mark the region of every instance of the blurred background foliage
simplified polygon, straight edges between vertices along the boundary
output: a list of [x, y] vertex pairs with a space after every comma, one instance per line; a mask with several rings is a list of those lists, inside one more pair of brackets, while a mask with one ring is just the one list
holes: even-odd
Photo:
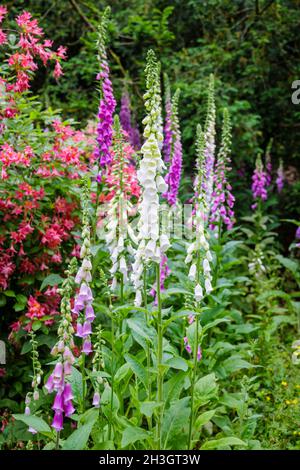
[[281, 157], [294, 189], [284, 192], [281, 204], [282, 216], [288, 206], [289, 217], [300, 218], [298, 171], [299, 161], [300, 107], [291, 103], [292, 81], [300, 78], [300, 45], [299, 40], [300, 0], [111, 0], [14, 0], [7, 3], [12, 14], [26, 8], [38, 18], [47, 35], [57, 44], [67, 45], [69, 61], [64, 65], [65, 75], [58, 84], [50, 77], [41, 73], [36, 78], [34, 90], [41, 94], [46, 105], [61, 109], [64, 116], [82, 122], [94, 117], [97, 110], [98, 97], [95, 76], [98, 68], [95, 48], [97, 25], [104, 8], [109, 4], [112, 9], [110, 26], [109, 55], [116, 98], [120, 101], [123, 85], [127, 82], [136, 119], [140, 122], [143, 116], [144, 65], [147, 48], [154, 48], [162, 63], [162, 70], [168, 73], [174, 91], [177, 87], [181, 89], [180, 115], [185, 156], [185, 166], [188, 171], [193, 168], [194, 136], [197, 123], [204, 120], [208, 77], [210, 72], [215, 72], [219, 123], [223, 106], [228, 106], [231, 112], [233, 124], [233, 165], [235, 169], [244, 170], [247, 186], [236, 178], [236, 188], [240, 193], [240, 201], [246, 202], [251, 194], [244, 190], [249, 184], [257, 152], [265, 152], [269, 140], [273, 138], [272, 156], [275, 169]]

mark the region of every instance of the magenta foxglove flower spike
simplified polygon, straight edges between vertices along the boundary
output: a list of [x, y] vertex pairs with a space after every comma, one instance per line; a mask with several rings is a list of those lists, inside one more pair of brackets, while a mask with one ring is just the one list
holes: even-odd
[[73, 321], [71, 313], [71, 303], [70, 301], [74, 286], [74, 277], [77, 265], [77, 260], [73, 258], [66, 273], [68, 277], [63, 281], [62, 288], [58, 291], [62, 296], [61, 304], [60, 308], [61, 312], [61, 320], [58, 329], [58, 340], [56, 344], [52, 349], [51, 354], [59, 359], [58, 360], [53, 371], [48, 378], [45, 387], [48, 393], [56, 392], [52, 408], [55, 413], [52, 423], [52, 427], [58, 432], [63, 429], [64, 416], [69, 417], [73, 414], [75, 410], [72, 404], [73, 394], [71, 384], [67, 381], [72, 371], [72, 365], [75, 360], [72, 350], [74, 346], [73, 336], [74, 330], [72, 323]]
[[113, 116], [116, 106], [116, 102], [113, 93], [112, 83], [109, 77], [109, 67], [107, 59], [106, 49], [105, 45], [106, 41], [106, 33], [109, 9], [108, 7], [104, 13], [99, 27], [98, 42], [98, 57], [100, 65], [100, 71], [97, 77], [100, 83], [100, 101], [98, 113], [97, 138], [97, 145], [95, 149], [95, 156], [99, 161], [101, 166], [105, 167], [110, 164], [112, 159], [111, 150], [113, 130]]
[[252, 184], [251, 188], [253, 197], [255, 199], [255, 203], [251, 206], [253, 210], [257, 208], [257, 203], [259, 200], [263, 201], [267, 200], [267, 188], [266, 190], [267, 182], [267, 178], [266, 173], [263, 167], [262, 161], [260, 156], [259, 154], [256, 160], [256, 165], [252, 178]]
[[74, 301], [73, 313], [78, 315], [77, 321], [76, 336], [77, 336], [83, 339], [83, 345], [82, 352], [89, 355], [92, 351], [92, 344], [90, 338], [92, 331], [92, 323], [95, 317], [95, 316], [92, 304], [93, 300], [93, 294], [89, 284], [92, 280], [91, 272], [92, 270], [90, 243], [89, 207], [89, 190], [86, 180], [82, 192], [82, 223], [83, 227], [82, 232], [82, 244], [80, 252], [82, 263], [75, 278], [75, 282], [80, 285], [79, 291], [76, 295]]
[[178, 110], [179, 90], [177, 90], [172, 101], [172, 146], [170, 155], [171, 161], [168, 173], [165, 180], [168, 185], [168, 190], [163, 195], [167, 200], [170, 205], [175, 205], [177, 201], [177, 197], [180, 183], [181, 176], [182, 162], [182, 151], [181, 136], [178, 115]]

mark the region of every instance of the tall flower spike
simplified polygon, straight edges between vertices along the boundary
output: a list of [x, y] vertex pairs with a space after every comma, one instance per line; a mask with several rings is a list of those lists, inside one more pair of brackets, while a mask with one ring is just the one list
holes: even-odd
[[58, 341], [52, 349], [51, 354], [58, 359], [53, 371], [46, 382], [45, 387], [49, 393], [56, 392], [53, 404], [54, 416], [52, 426], [59, 433], [63, 428], [63, 422], [64, 416], [69, 417], [73, 414], [75, 410], [72, 403], [73, 396], [71, 384], [67, 382], [67, 378], [71, 373], [71, 368], [75, 360], [73, 353], [74, 343], [73, 339], [74, 329], [72, 324], [71, 303], [71, 298], [74, 287], [74, 277], [77, 266], [77, 259], [73, 258], [66, 272], [67, 276], [58, 292], [62, 295], [60, 311], [61, 311], [61, 320], [58, 329]]
[[122, 128], [125, 132], [129, 142], [136, 150], [140, 150], [140, 137], [138, 128], [132, 126], [131, 109], [130, 99], [129, 94], [127, 88], [124, 88], [122, 95], [121, 101], [120, 116], [120, 121]]
[[165, 96], [165, 118], [164, 135], [163, 150], [164, 160], [167, 164], [170, 161], [171, 157], [172, 135], [172, 105], [171, 98], [170, 85], [169, 80], [167, 74], [164, 74]]
[[277, 174], [276, 183], [278, 193], [282, 193], [281, 192], [284, 186], [284, 177], [283, 164], [282, 159], [280, 159], [279, 166], [277, 170]]
[[[205, 293], [210, 294], [212, 290], [211, 280], [212, 281], [210, 261], [212, 261], [212, 256], [210, 251], [207, 232], [205, 228], [205, 220], [207, 212], [207, 204], [205, 194], [203, 190], [203, 184], [206, 176], [205, 165], [206, 164], [205, 153], [206, 143], [205, 136], [199, 124], [197, 127], [197, 136], [196, 145], [198, 174], [195, 181], [195, 185], [196, 195], [194, 199], [195, 206], [193, 220], [195, 239], [188, 247], [185, 262], [190, 265], [188, 277], [193, 281], [195, 285], [194, 292], [195, 300], [200, 303]], [[201, 275], [203, 279], [203, 283], [201, 283]]]
[[141, 291], [143, 282], [142, 275], [146, 263], [153, 261], [156, 263], [161, 263], [162, 254], [169, 248], [169, 242], [168, 237], [164, 234], [160, 234], [159, 219], [159, 193], [163, 193], [167, 190], [167, 186], [162, 176], [162, 173], [165, 167], [162, 159], [160, 150], [163, 139], [161, 124], [160, 72], [160, 68], [155, 55], [151, 49], [147, 54], [146, 77], [146, 86], [147, 90], [144, 97], [147, 114], [143, 121], [144, 126], [144, 137], [145, 141], [141, 149], [142, 157], [137, 175], [142, 189], [142, 196], [138, 208], [139, 215], [138, 228], [138, 244], [134, 260], [132, 278], [136, 292], [135, 304], [140, 306], [142, 299]]
[[212, 73], [209, 80], [208, 95], [207, 113], [204, 132], [205, 142], [204, 154], [205, 156], [205, 173], [206, 171], [205, 181], [203, 181], [203, 187], [205, 191], [206, 197], [206, 203], [208, 213], [210, 211], [211, 201], [213, 189], [214, 175], [215, 149], [215, 126], [216, 114], [215, 103], [214, 80], [214, 76]]
[[[194, 299], [197, 309], [205, 294], [209, 295], [212, 290], [211, 262], [212, 258], [208, 241], [208, 236], [206, 228], [207, 205], [206, 196], [204, 189], [204, 181], [206, 177], [206, 156], [205, 152], [206, 144], [205, 136], [200, 125], [198, 124], [196, 134], [196, 165], [198, 172], [194, 182], [195, 195], [193, 200], [195, 205], [192, 215], [192, 221], [194, 228], [194, 241], [187, 247], [187, 255], [185, 261], [189, 266], [188, 278], [194, 283]], [[195, 343], [195, 351], [197, 361], [201, 361], [202, 353], [200, 344], [196, 344], [199, 340], [197, 332]], [[191, 354], [193, 345], [189, 344], [188, 335], [184, 337], [184, 345], [186, 350]], [[190, 325], [195, 321], [194, 316], [190, 316], [187, 321]], [[197, 315], [195, 328], [198, 333], [198, 317]]]
[[[38, 344], [36, 339], [35, 334], [32, 330], [29, 334], [30, 336], [30, 341], [32, 348], [32, 359], [33, 373], [32, 384], [33, 392], [28, 392], [25, 399], [25, 414], [30, 416], [31, 412], [30, 406], [32, 399], [35, 401], [39, 399], [39, 386], [41, 382], [41, 378], [43, 374], [42, 368], [39, 360], [39, 356], [37, 348]], [[28, 431], [32, 433], [32, 434], [36, 434], [38, 432], [31, 426], [29, 426]]]
[[177, 197], [180, 183], [181, 176], [182, 162], [182, 152], [181, 135], [178, 116], [178, 104], [180, 91], [178, 89], [173, 97], [172, 104], [172, 137], [171, 164], [166, 178], [166, 182], [168, 185], [168, 191], [164, 196], [168, 201], [169, 205], [175, 205], [177, 201]]
[[230, 165], [231, 163], [230, 157], [231, 145], [231, 128], [230, 117], [227, 109], [225, 107], [223, 114], [223, 119], [222, 140], [215, 168], [214, 183], [214, 190], [212, 196], [212, 202], [210, 224], [210, 228], [213, 230], [223, 222], [229, 231], [233, 226], [234, 220], [234, 213], [233, 208], [235, 199], [231, 192], [232, 188], [227, 179], [227, 176], [231, 169]]
[[75, 281], [79, 286], [79, 291], [76, 295], [74, 301], [73, 313], [78, 314], [76, 336], [77, 336], [83, 339], [82, 353], [89, 355], [92, 351], [91, 337], [92, 329], [92, 323], [95, 317], [94, 311], [92, 306], [93, 300], [93, 295], [90, 286], [92, 279], [91, 273], [92, 269], [91, 257], [90, 240], [89, 207], [88, 209], [89, 199], [89, 194], [88, 181], [85, 179], [82, 194], [82, 223], [83, 227], [82, 232], [82, 244], [80, 254], [80, 258], [82, 259], [82, 263], [75, 277]]
[[100, 101], [98, 113], [97, 138], [97, 145], [95, 151], [95, 156], [99, 161], [101, 166], [104, 167], [108, 166], [111, 162], [112, 158], [111, 152], [112, 138], [113, 115], [116, 107], [116, 102], [114, 98], [112, 84], [109, 75], [109, 67], [107, 59], [106, 49], [105, 45], [106, 41], [108, 17], [111, 9], [107, 7], [104, 12], [101, 22], [99, 26], [97, 47], [98, 45], [98, 58], [100, 66], [100, 71], [97, 77], [100, 83]]
[[106, 241], [111, 257], [113, 265], [110, 272], [113, 276], [112, 289], [115, 290], [118, 278], [125, 282], [128, 280], [128, 268], [129, 262], [128, 255], [132, 255], [134, 252], [131, 242], [131, 237], [136, 241], [128, 221], [128, 213], [133, 209], [128, 195], [125, 190], [126, 167], [130, 164], [124, 151], [125, 142], [121, 131], [119, 118], [115, 115], [114, 124], [113, 153], [114, 152], [112, 165], [114, 186], [111, 187], [111, 192], [113, 195], [108, 204], [107, 216], [105, 220], [105, 227], [106, 231], [105, 235]]
[[250, 207], [254, 210], [257, 206], [257, 203], [259, 200], [264, 201], [267, 199], [267, 188], [266, 190], [267, 182], [267, 178], [266, 173], [263, 167], [262, 161], [260, 155], [258, 155], [256, 161], [256, 165], [252, 178], [252, 184], [251, 188], [253, 197], [256, 202]]

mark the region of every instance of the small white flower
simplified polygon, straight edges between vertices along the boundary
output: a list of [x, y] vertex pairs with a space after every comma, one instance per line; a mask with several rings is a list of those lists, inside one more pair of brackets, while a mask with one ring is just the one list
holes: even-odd
[[194, 290], [195, 296], [195, 298], [197, 302], [201, 301], [203, 298], [203, 290], [200, 284], [197, 284], [195, 287], [195, 292]]
[[120, 271], [124, 276], [127, 275], [127, 267], [126, 262], [124, 256], [122, 256], [120, 260], [120, 265], [119, 269]]
[[160, 237], [160, 243], [161, 251], [163, 252], [167, 251], [170, 246], [170, 243], [168, 238], [166, 234], [162, 234]]
[[196, 276], [196, 272], [197, 268], [196, 269], [196, 264], [193, 263], [190, 267], [189, 273], [188, 276], [190, 280], [194, 281]]
[[142, 295], [140, 290], [137, 290], [136, 293], [135, 301], [134, 302], [135, 306], [139, 307], [140, 305], [141, 307], [142, 301]]
[[211, 284], [211, 280], [208, 278], [206, 278], [205, 281], [205, 290], [207, 294], [210, 294], [211, 293], [213, 289]]
[[165, 181], [163, 177], [160, 174], [158, 177], [157, 175], [156, 182], [157, 188], [160, 193], [163, 193], [167, 191], [168, 190], [168, 186]]
[[203, 261], [203, 266], [204, 274], [210, 273], [211, 270], [209, 262], [207, 258], [206, 257]]

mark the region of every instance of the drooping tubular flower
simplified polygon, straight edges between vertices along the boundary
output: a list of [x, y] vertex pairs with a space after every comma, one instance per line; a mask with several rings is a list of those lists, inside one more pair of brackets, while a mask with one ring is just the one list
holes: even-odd
[[172, 105], [171, 98], [170, 85], [169, 80], [167, 74], [164, 74], [165, 96], [165, 116], [164, 135], [163, 150], [164, 160], [167, 164], [171, 158], [172, 136]]
[[122, 128], [125, 132], [131, 145], [132, 145], [134, 149], [139, 150], [140, 148], [140, 136], [138, 128], [132, 126], [131, 111], [131, 107], [129, 94], [127, 89], [125, 88], [123, 92], [121, 100], [120, 117], [120, 121]]
[[82, 232], [82, 244], [80, 252], [80, 258], [82, 259], [82, 263], [76, 275], [75, 280], [76, 284], [80, 286], [79, 291], [76, 295], [74, 301], [73, 313], [78, 314], [76, 336], [77, 336], [83, 339], [82, 353], [89, 355], [92, 351], [92, 344], [91, 340], [92, 328], [92, 323], [95, 318], [94, 310], [92, 305], [93, 301], [93, 295], [90, 286], [92, 279], [91, 270], [92, 272], [90, 235], [89, 212], [88, 206], [89, 200], [89, 193], [87, 181], [85, 181], [82, 193], [82, 223], [83, 227]]
[[56, 394], [52, 408], [55, 414], [53, 419], [52, 426], [57, 432], [62, 431], [64, 416], [69, 417], [73, 414], [75, 410], [72, 403], [73, 397], [72, 388], [67, 379], [71, 374], [71, 369], [75, 359], [72, 350], [74, 347], [73, 335], [74, 331], [72, 324], [71, 305], [70, 301], [74, 286], [74, 275], [76, 271], [77, 261], [73, 258], [66, 273], [67, 277], [63, 282], [62, 287], [59, 291], [62, 296], [61, 305], [61, 319], [58, 330], [58, 341], [52, 349], [51, 354], [59, 359], [58, 360], [53, 371], [46, 382], [45, 387], [49, 393], [55, 392]]
[[170, 157], [171, 155], [171, 164], [167, 175], [165, 180], [168, 185], [168, 191], [164, 195], [170, 205], [175, 205], [177, 201], [178, 190], [179, 188], [181, 175], [182, 163], [182, 152], [181, 135], [178, 116], [178, 110], [179, 90], [177, 90], [173, 98], [172, 103], [172, 138], [171, 142], [172, 146]]
[[205, 192], [207, 211], [210, 212], [212, 194], [213, 190], [214, 176], [215, 150], [215, 130], [216, 110], [215, 106], [214, 83], [214, 76], [212, 73], [210, 76], [208, 91], [208, 96], [207, 113], [204, 132], [205, 145], [204, 149], [205, 163], [205, 178], [202, 184]]
[[280, 159], [279, 166], [277, 170], [277, 174], [276, 183], [278, 193], [282, 193], [281, 192], [284, 186], [284, 177], [283, 164], [282, 159]]
[[[188, 278], [195, 283], [194, 293], [196, 302], [200, 302], [205, 294], [210, 294], [212, 290], [211, 264], [212, 258], [208, 241], [208, 235], [205, 226], [205, 220], [207, 212], [207, 207], [206, 196], [203, 183], [206, 176], [205, 153], [206, 143], [205, 136], [199, 124], [197, 130], [196, 148], [197, 154], [197, 164], [198, 174], [196, 179], [197, 183], [196, 192], [196, 196], [194, 200], [195, 207], [193, 221], [195, 237], [194, 241], [188, 246], [185, 262], [190, 265]], [[203, 276], [203, 282], [200, 280]]]
[[234, 213], [233, 208], [235, 199], [231, 192], [232, 188], [227, 179], [227, 176], [231, 169], [230, 165], [231, 135], [231, 125], [228, 111], [225, 107], [223, 114], [223, 119], [222, 140], [215, 167], [214, 184], [214, 188], [212, 196], [212, 201], [210, 223], [210, 229], [215, 230], [220, 224], [222, 220], [225, 225], [229, 231], [233, 227], [234, 219]]
[[266, 185], [267, 187], [270, 186], [272, 179], [272, 166], [271, 155], [271, 151], [273, 140], [271, 138], [267, 146], [266, 153], [266, 158], [265, 156], [266, 164]]
[[267, 182], [267, 178], [266, 173], [263, 167], [262, 161], [260, 155], [258, 155], [256, 161], [256, 165], [252, 178], [252, 184], [251, 188], [253, 197], [256, 201], [251, 207], [253, 210], [256, 209], [257, 205], [257, 201], [260, 200], [265, 201], [267, 198], [267, 188], [266, 190]]
[[142, 196], [138, 208], [139, 215], [137, 240], [138, 244], [135, 255], [135, 260], [133, 266], [132, 279], [136, 292], [135, 305], [141, 305], [142, 297], [141, 291], [143, 282], [142, 276], [146, 263], [151, 262], [160, 263], [164, 252], [169, 248], [169, 241], [166, 234], [160, 233], [159, 218], [159, 193], [163, 193], [167, 190], [167, 186], [161, 174], [165, 168], [160, 149], [163, 138], [161, 127], [161, 113], [160, 80], [159, 78], [160, 68], [154, 53], [151, 49], [147, 55], [146, 78], [146, 84], [147, 90], [144, 96], [147, 114], [143, 121], [144, 126], [144, 137], [145, 141], [141, 149], [142, 157], [137, 175], [142, 189]]
[[99, 160], [101, 167], [108, 167], [112, 159], [111, 151], [113, 127], [113, 116], [116, 106], [116, 102], [114, 98], [112, 84], [109, 75], [109, 68], [106, 51], [106, 34], [108, 17], [110, 10], [108, 6], [104, 13], [99, 27], [98, 38], [98, 57], [100, 65], [100, 71], [97, 77], [100, 83], [100, 101], [98, 113], [97, 138], [97, 145], [95, 149], [95, 157]]
[[107, 213], [105, 220], [105, 227], [106, 231], [105, 236], [113, 265], [110, 271], [113, 276], [112, 286], [112, 290], [116, 290], [118, 278], [127, 283], [128, 277], [129, 262], [128, 255], [134, 255], [131, 239], [136, 240], [128, 220], [128, 214], [132, 209], [132, 205], [130, 201], [131, 194], [129, 194], [126, 185], [126, 169], [130, 163], [129, 163], [127, 155], [124, 150], [125, 143], [121, 130], [118, 116], [115, 116], [114, 123], [113, 154], [113, 159], [111, 169], [113, 173], [113, 185], [109, 188], [113, 195], [108, 204]]

